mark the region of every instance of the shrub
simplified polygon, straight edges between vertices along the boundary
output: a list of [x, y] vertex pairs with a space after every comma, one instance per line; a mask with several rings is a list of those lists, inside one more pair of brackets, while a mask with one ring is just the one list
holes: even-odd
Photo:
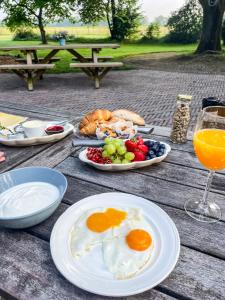
[[200, 6], [196, 0], [188, 0], [185, 4], [180, 10], [174, 12], [169, 19], [167, 24], [169, 29], [169, 33], [166, 38], [166, 41], [176, 43], [192, 43], [197, 42], [200, 37], [201, 30], [202, 26], [202, 11]]
[[18, 30], [17, 30], [13, 38], [14, 41], [23, 41], [36, 40], [40, 40], [40, 36], [32, 31], [33, 30], [20, 29]]
[[159, 39], [160, 35], [160, 25], [157, 23], [151, 23], [148, 27], [146, 33], [143, 38], [145, 40], [154, 41]]

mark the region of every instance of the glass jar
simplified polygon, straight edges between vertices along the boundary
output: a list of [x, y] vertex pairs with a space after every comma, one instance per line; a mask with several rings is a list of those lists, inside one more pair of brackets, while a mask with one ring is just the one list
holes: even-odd
[[192, 98], [192, 96], [186, 95], [178, 95], [176, 109], [173, 115], [172, 128], [170, 138], [173, 143], [185, 143], [187, 140], [187, 133], [190, 121], [190, 105]]

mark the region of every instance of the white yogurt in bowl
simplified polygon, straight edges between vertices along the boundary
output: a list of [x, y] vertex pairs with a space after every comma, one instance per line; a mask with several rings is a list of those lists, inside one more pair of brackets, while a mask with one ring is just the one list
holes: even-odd
[[2, 227], [18, 229], [27, 228], [36, 225], [45, 220], [52, 215], [60, 204], [63, 198], [68, 186], [66, 177], [60, 172], [54, 169], [43, 167], [27, 167], [25, 168], [19, 168], [0, 174], [0, 228]]
[[11, 188], [0, 194], [0, 217], [7, 218], [15, 218], [34, 213], [47, 207], [54, 203], [58, 199], [60, 195], [59, 191], [56, 186], [48, 183], [42, 182], [30, 182], [28, 183], [20, 184]]

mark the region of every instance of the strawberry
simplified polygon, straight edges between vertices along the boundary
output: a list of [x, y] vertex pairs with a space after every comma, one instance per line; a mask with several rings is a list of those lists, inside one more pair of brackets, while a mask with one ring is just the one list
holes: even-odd
[[145, 160], [145, 156], [143, 152], [139, 151], [135, 151], [134, 153], [135, 157], [133, 161], [144, 161]]
[[142, 144], [139, 144], [137, 147], [139, 150], [145, 154], [147, 154], [149, 150], [149, 149], [146, 145]]
[[130, 139], [132, 140], [127, 140], [125, 143], [125, 145], [127, 149], [128, 152], [134, 152], [137, 147], [137, 141], [134, 139]]
[[139, 145], [143, 145], [144, 144], [144, 140], [139, 136], [138, 138], [137, 136], [137, 144]]

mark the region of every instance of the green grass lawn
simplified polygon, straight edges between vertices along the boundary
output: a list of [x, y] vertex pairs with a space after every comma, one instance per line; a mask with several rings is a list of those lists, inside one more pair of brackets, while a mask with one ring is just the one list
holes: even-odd
[[[141, 43], [131, 42], [129, 43], [121, 43], [120, 48], [116, 49], [105, 49], [101, 51], [100, 55], [113, 56], [114, 60], [120, 61], [123, 58], [130, 56], [142, 54], [152, 53], [167, 52], [171, 52], [190, 53], [194, 51], [196, 47], [196, 44], [184, 45], [156, 43]], [[65, 51], [60, 51], [56, 56], [62, 59], [56, 64], [56, 68], [50, 71], [56, 73], [74, 72], [75, 70], [68, 68], [71, 61], [72, 55]], [[33, 45], [40, 44], [40, 42], [34, 41], [12, 41], [8, 36], [2, 36], [0, 39], [0, 47], [6, 46], [25, 45]], [[100, 42], [109, 42], [108, 40], [86, 39], [80, 39], [76, 42], [89, 42], [93, 43]], [[83, 55], [90, 56], [90, 50], [82, 49], [78, 51]], [[38, 53], [40, 57], [42, 57], [48, 54], [50, 50], [42, 50]], [[12, 52], [2, 52], [1, 54], [7, 54], [16, 55], [20, 53], [15, 51], [14, 51]], [[126, 66], [122, 69], [126, 69], [130, 66]], [[52, 41], [50, 44], [54, 44]]]

